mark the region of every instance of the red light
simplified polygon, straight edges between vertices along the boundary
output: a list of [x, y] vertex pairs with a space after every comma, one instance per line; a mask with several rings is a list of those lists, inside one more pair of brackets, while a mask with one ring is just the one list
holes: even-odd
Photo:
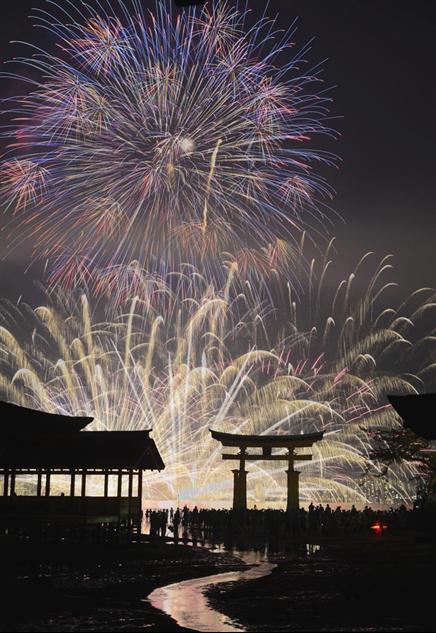
[[383, 531], [387, 529], [387, 525], [385, 524], [380, 524], [380, 522], [377, 522], [371, 526], [371, 528], [379, 537], [383, 532]]

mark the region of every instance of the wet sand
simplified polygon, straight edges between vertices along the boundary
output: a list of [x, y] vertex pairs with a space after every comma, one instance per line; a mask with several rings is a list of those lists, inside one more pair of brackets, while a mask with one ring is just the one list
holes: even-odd
[[412, 536], [399, 538], [357, 538], [339, 542], [325, 540], [320, 550], [309, 556], [300, 553], [270, 554], [269, 560], [278, 564], [269, 576], [249, 582], [219, 585], [209, 589], [207, 595], [210, 605], [226, 615], [227, 619], [249, 631], [436, 631], [436, 607], [434, 589], [434, 577], [436, 566], [435, 542], [429, 539]]
[[[268, 576], [247, 580], [247, 575], [233, 574], [222, 577], [233, 581], [207, 588], [206, 595], [209, 606], [223, 614], [215, 621], [225, 622], [224, 630], [273, 631], [436, 631], [433, 576], [436, 565], [435, 540], [417, 535], [378, 538], [372, 535], [341, 540], [319, 539], [321, 549], [306, 546], [304, 540], [279, 552], [269, 551], [268, 562], [277, 565]], [[35, 548], [23, 543], [13, 546], [0, 542], [0, 588], [1, 594], [0, 631], [187, 631], [161, 610], [153, 608], [147, 598], [155, 589], [190, 579], [248, 569], [231, 554], [180, 545], [148, 544], [99, 548], [91, 545], [77, 547]], [[187, 589], [195, 594], [196, 582], [187, 584]]]
[[159, 631], [184, 631], [173, 620], [163, 613], [153, 608], [146, 598], [155, 588], [171, 583], [216, 573], [240, 569], [244, 566], [232, 556], [224, 553], [212, 553], [206, 549], [180, 545], [148, 544], [109, 547], [104, 550], [94, 546], [35, 548], [23, 543], [16, 546], [1, 543], [0, 548], [1, 565], [0, 570], [1, 607], [0, 612], [0, 631], [136, 631], [140, 630]]

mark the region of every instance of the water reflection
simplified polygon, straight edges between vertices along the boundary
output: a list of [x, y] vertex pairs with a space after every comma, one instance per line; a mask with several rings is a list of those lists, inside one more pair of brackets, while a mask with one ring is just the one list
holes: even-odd
[[245, 570], [233, 572], [227, 572], [191, 580], [184, 581], [156, 589], [147, 597], [152, 606], [163, 611], [172, 617], [180, 626], [199, 631], [214, 631], [218, 632], [231, 631], [244, 631], [244, 628], [224, 615], [216, 611], [209, 605], [204, 593], [211, 585], [252, 580], [269, 575], [276, 565], [267, 561], [265, 553], [257, 551], [243, 552], [233, 552], [247, 564], [253, 566]]
[[308, 543], [306, 545], [306, 553], [309, 557], [310, 556], [314, 554], [319, 551], [320, 551], [320, 545], [316, 544]]
[[[198, 523], [182, 525], [177, 524], [177, 529], [168, 527], [165, 515], [161, 513], [151, 513], [144, 523], [143, 531], [149, 534], [152, 539], [159, 539], [196, 546], [207, 546], [210, 552], [230, 552], [250, 567], [241, 571], [225, 572], [190, 580], [183, 581], [158, 588], [147, 597], [153, 607], [166, 613], [182, 627], [199, 631], [241, 631], [245, 630], [241, 625], [215, 610], [210, 606], [205, 595], [207, 589], [214, 585], [253, 580], [269, 575], [277, 565], [272, 561], [284, 558], [297, 560], [301, 554], [312, 555], [321, 549], [319, 545], [298, 543], [291, 537], [273, 532], [268, 534], [267, 540], [265, 534], [254, 531], [248, 534], [237, 530], [226, 530], [221, 526], [199, 528]], [[162, 525], [158, 523], [153, 526], [153, 516], [159, 520], [159, 515], [164, 519]]]

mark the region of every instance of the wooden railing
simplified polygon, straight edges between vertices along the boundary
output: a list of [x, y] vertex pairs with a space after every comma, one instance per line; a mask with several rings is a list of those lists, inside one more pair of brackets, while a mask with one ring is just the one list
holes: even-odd
[[44, 522], [49, 523], [82, 524], [118, 523], [125, 521], [139, 522], [141, 518], [141, 506], [139, 497], [89, 497], [50, 496], [44, 497], [16, 496], [14, 497], [0, 497], [0, 524]]

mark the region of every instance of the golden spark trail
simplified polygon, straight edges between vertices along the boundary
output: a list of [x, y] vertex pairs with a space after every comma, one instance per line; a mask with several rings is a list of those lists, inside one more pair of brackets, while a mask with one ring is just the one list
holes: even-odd
[[[366, 503], [408, 503], [413, 499], [418, 472], [412, 462], [396, 463], [389, 468], [389, 479], [382, 477], [382, 465], [371, 461], [371, 429], [391, 429], [400, 423], [386, 402], [386, 393], [415, 393], [425, 385], [435, 385], [436, 364], [427, 358], [432, 335], [413, 341], [413, 332], [431, 312], [436, 312], [435, 292], [428, 288], [413, 294], [413, 300], [388, 309], [374, 301], [387, 286], [381, 278], [383, 265], [371, 277], [371, 293], [362, 299], [352, 283], [341, 295], [327, 279], [326, 262], [312, 266], [312, 306], [331, 306], [335, 296], [335, 312], [307, 319], [308, 305], [288, 294], [291, 323], [277, 323], [272, 312], [268, 319], [250, 289], [240, 283], [237, 270], [230, 266], [223, 288], [212, 289], [193, 268], [180, 277], [177, 293], [161, 280], [155, 291], [131, 296], [116, 312], [110, 301], [106, 320], [96, 322], [91, 302], [84, 296], [73, 298], [55, 294], [47, 305], [33, 310], [22, 302], [16, 306], [4, 300], [0, 314], [0, 384], [1, 398], [42, 410], [94, 417], [93, 429], [123, 430], [151, 428], [166, 465], [163, 473], [147, 475], [145, 493], [149, 502], [182, 502], [221, 507], [232, 504], [232, 478], [209, 432], [210, 427], [231, 433], [292, 433], [325, 431], [325, 438], [317, 447], [314, 461], [302, 464], [301, 491], [303, 502]], [[286, 487], [284, 470], [255, 463], [250, 466], [248, 502], [283, 508]], [[28, 319], [28, 340], [21, 341], [18, 336], [23, 319]]]

